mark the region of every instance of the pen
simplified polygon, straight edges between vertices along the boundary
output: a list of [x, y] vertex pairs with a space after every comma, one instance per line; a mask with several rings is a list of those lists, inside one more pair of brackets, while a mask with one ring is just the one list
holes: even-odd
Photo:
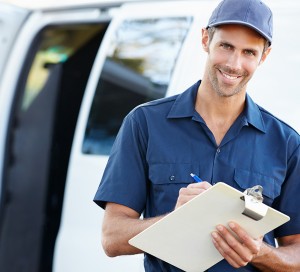
[[202, 179], [200, 178], [196, 175], [192, 173], [190, 175], [194, 180], [196, 182], [202, 182]]

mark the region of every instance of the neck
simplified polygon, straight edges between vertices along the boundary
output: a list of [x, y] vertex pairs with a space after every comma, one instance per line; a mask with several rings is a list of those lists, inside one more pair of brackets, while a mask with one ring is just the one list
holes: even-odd
[[198, 90], [196, 102], [195, 107], [196, 111], [199, 113], [206, 123], [206, 124], [214, 135], [217, 145], [219, 145], [226, 133], [237, 118], [244, 109], [245, 101], [245, 92], [241, 92], [230, 97], [222, 97], [217, 94], [213, 91], [207, 91], [210, 89], [206, 89], [205, 85], [201, 83]]
[[202, 82], [198, 89], [197, 97], [195, 107], [197, 111], [202, 117], [206, 116], [212, 118], [224, 119], [225, 120], [233, 118], [235, 120], [237, 116], [241, 113], [244, 107], [245, 103], [246, 89], [236, 94], [229, 97], [224, 97], [219, 95], [213, 90], [211, 86], [207, 86], [206, 82]]

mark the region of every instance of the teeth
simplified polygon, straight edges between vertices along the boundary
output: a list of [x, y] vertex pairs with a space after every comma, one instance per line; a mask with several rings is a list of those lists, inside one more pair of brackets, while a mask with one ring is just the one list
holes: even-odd
[[227, 78], [233, 80], [238, 78], [238, 76], [231, 76], [227, 74], [223, 73], [222, 74]]

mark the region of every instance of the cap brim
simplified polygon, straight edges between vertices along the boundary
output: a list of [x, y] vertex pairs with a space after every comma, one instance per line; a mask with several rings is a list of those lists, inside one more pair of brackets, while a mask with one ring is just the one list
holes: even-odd
[[242, 21], [233, 20], [229, 20], [227, 21], [223, 21], [215, 23], [210, 24], [206, 27], [212, 27], [221, 25], [230, 24], [235, 24], [244, 25], [249, 27], [253, 29], [270, 42], [271, 45], [272, 41], [272, 38], [268, 35], [264, 33], [257, 28], [253, 25]]

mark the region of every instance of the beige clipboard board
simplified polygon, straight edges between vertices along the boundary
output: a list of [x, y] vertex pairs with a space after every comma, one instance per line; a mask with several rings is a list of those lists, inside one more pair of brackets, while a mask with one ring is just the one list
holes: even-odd
[[187, 272], [199, 272], [204, 271], [223, 259], [223, 258], [215, 248], [211, 239], [211, 233], [215, 228], [219, 224], [227, 225], [230, 220], [239, 223], [252, 237], [258, 237], [267, 233], [288, 221], [290, 218], [286, 215], [262, 203], [259, 203], [267, 208], [266, 215], [261, 219], [257, 221], [243, 214], [245, 207], [245, 203], [242, 199], [245, 194], [224, 183], [220, 182], [166, 216], [128, 241], [130, 244]]

